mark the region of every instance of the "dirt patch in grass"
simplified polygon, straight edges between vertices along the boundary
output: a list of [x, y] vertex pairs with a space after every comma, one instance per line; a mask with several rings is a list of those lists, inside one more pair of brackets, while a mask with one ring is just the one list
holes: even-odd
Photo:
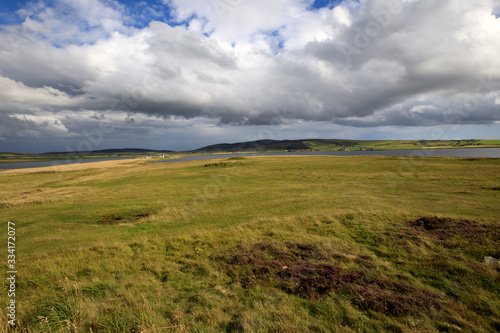
[[138, 213], [126, 214], [122, 215], [108, 214], [103, 217], [96, 223], [100, 224], [107, 225], [112, 225], [124, 223], [131, 223], [135, 222], [140, 219], [148, 217], [152, 214], [147, 212], [145, 213]]
[[38, 193], [44, 191], [41, 189], [36, 189], [34, 190], [21, 193], [24, 194], [29, 194]]
[[496, 186], [498, 187], [483, 187], [482, 189], [497, 191], [500, 191], [500, 186]]
[[[335, 294], [347, 298], [360, 309], [367, 311], [375, 311], [394, 316], [401, 316], [429, 312], [434, 308], [441, 308], [442, 298], [438, 295], [426, 290], [414, 287], [394, 276], [386, 278], [381, 278], [381, 272], [377, 271], [374, 265], [356, 270], [348, 270], [332, 263], [336, 263], [339, 254], [325, 250], [314, 244], [288, 243], [260, 243], [249, 246], [239, 245], [214, 258], [224, 263], [227, 273], [233, 278], [235, 283], [240, 283], [245, 288], [250, 288], [256, 285], [268, 285], [307, 299], [321, 299]], [[363, 261], [369, 261], [366, 255], [356, 259]]]
[[238, 166], [242, 164], [241, 162], [220, 162], [216, 163], [213, 163], [205, 164], [204, 167], [221, 167], [223, 168], [234, 167]]

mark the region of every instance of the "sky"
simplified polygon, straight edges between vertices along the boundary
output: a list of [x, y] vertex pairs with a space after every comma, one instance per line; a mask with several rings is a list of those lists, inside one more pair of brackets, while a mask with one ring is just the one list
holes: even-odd
[[122, 1], [114, 0], [36, 0], [32, 1], [3, 1], [0, 5], [0, 150], [35, 153], [51, 151], [83, 151], [116, 148], [141, 148], [175, 150], [189, 150], [212, 144], [271, 139], [337, 138], [358, 140], [377, 139], [500, 139], [500, 0], [193, 0]]

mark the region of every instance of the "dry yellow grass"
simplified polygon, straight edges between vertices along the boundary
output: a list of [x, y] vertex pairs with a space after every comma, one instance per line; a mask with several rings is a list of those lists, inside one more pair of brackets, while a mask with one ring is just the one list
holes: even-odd
[[123, 166], [131, 164], [137, 164], [144, 163], [144, 160], [130, 159], [132, 160], [115, 160], [95, 162], [82, 163], [66, 164], [43, 167], [32, 168], [18, 169], [2, 170], [2, 173], [9, 174], [27, 174], [37, 172], [57, 172], [78, 171], [90, 169], [105, 169], [114, 168], [118, 166]]
[[[166, 164], [146, 164], [141, 161], [115, 161], [73, 165], [71, 170], [60, 172], [50, 168], [0, 171], [0, 219], [16, 222], [18, 240], [19, 324], [24, 330], [36, 332], [232, 332], [303, 332], [451, 331], [458, 327], [463, 331], [489, 332], [499, 326], [498, 271], [481, 263], [482, 256], [495, 250], [493, 238], [486, 237], [480, 230], [498, 230], [499, 172], [500, 161], [491, 159], [360, 157], [247, 157], [237, 166], [229, 168], [204, 167], [205, 161], [182, 162]], [[333, 289], [317, 299], [285, 288], [286, 281], [274, 276], [248, 287], [243, 283], [248, 276], [228, 259], [229, 253], [258, 245], [284, 248], [288, 244], [301, 244], [329, 254], [322, 260], [305, 259], [303, 266], [316, 270], [316, 264], [331, 265], [346, 273], [365, 273], [374, 293], [383, 300], [400, 304], [407, 313], [395, 316], [375, 302], [371, 309], [354, 293], [369, 292], [359, 279], [354, 289]], [[454, 234], [452, 244], [443, 243], [432, 233], [409, 226], [408, 222], [428, 215], [474, 221], [478, 240], [469, 240], [459, 233]], [[382, 287], [393, 284], [412, 290], [424, 290], [443, 298], [440, 311], [411, 305]], [[273, 256], [264, 256], [263, 263], [271, 263]], [[6, 327], [5, 316], [0, 316], [0, 326]], [[6, 302], [6, 294], [1, 294], [1, 302]]]

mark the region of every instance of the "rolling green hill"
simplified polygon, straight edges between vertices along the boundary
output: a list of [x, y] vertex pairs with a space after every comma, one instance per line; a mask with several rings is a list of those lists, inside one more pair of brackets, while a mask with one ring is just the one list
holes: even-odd
[[432, 148], [436, 149], [445, 148], [458, 148], [473, 147], [477, 148], [486, 147], [500, 147], [500, 140], [362, 140], [364, 141], [354, 140], [318, 139], [309, 139], [305, 140], [264, 140], [226, 144], [220, 144], [212, 145], [195, 150], [193, 152], [222, 152], [269, 151], [316, 151], [361, 150], [400, 150], [427, 149]]

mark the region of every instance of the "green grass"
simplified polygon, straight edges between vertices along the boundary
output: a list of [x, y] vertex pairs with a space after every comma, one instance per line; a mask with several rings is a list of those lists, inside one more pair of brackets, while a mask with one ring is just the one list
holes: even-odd
[[479, 140], [478, 142], [479, 144], [488, 145], [500, 145], [500, 140]]
[[304, 141], [304, 143], [314, 150], [319, 151], [335, 151], [344, 148], [354, 151], [363, 150], [415, 150], [429, 148], [455, 148], [474, 147], [478, 148], [485, 147], [500, 147], [500, 140], [428, 140], [376, 140], [354, 141], [345, 140], [345, 147], [343, 147], [325, 142], [310, 140], [312, 141]]
[[[16, 223], [18, 330], [30, 332], [371, 332], [389, 331], [402, 332], [491, 332], [500, 329], [500, 268], [484, 264], [484, 256], [499, 257], [500, 227], [498, 202], [500, 198], [500, 159], [367, 157], [251, 157], [210, 161], [215, 167], [205, 167], [206, 161], [151, 164], [132, 161], [105, 168], [92, 164], [71, 171], [15, 170], [0, 172], [0, 195], [1, 247], [6, 248], [8, 220]], [[8, 300], [5, 290], [1, 296], [1, 306], [4, 310]], [[1, 310], [1, 328], [6, 329], [5, 311]]]

